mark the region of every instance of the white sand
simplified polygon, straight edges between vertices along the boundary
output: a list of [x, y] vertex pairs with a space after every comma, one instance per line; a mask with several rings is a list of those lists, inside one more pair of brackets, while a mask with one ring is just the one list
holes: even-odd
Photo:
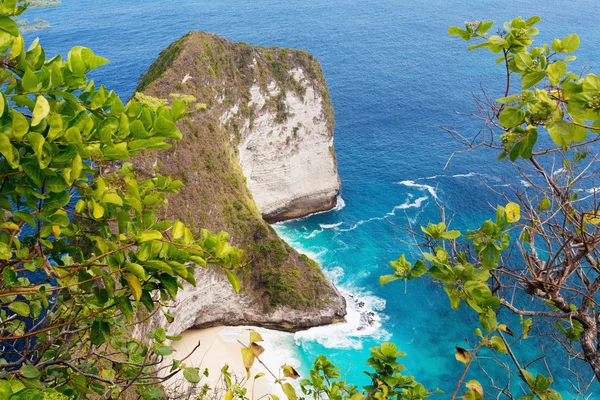
[[[235, 328], [236, 335], [231, 335], [230, 328], [222, 327], [216, 327], [205, 329], [193, 329], [186, 331], [182, 334], [182, 340], [170, 344], [175, 349], [174, 358], [181, 359], [188, 355], [200, 341], [200, 346], [184, 363], [189, 367], [199, 367], [201, 375], [206, 367], [210, 372], [209, 378], [204, 377], [198, 386], [200, 389], [205, 383], [213, 388], [218, 387], [223, 388], [222, 379], [220, 372], [224, 365], [229, 365], [229, 371], [236, 375], [238, 381], [246, 377], [246, 371], [242, 359], [241, 351], [242, 347], [237, 341], [238, 339], [245, 343], [249, 340], [245, 331], [240, 332], [240, 328]], [[252, 378], [245, 384], [250, 399], [258, 399], [267, 394], [272, 394], [280, 395], [281, 390], [275, 383], [274, 378], [268, 374], [256, 380]], [[177, 392], [184, 392], [190, 385], [183, 377], [181, 372], [168, 381], [166, 386]], [[251, 371], [252, 377], [258, 373], [265, 371], [264, 367], [260, 366], [257, 360]], [[165, 357], [165, 365], [170, 365], [173, 360], [169, 357]], [[273, 366], [272, 372], [278, 375], [278, 366]]]

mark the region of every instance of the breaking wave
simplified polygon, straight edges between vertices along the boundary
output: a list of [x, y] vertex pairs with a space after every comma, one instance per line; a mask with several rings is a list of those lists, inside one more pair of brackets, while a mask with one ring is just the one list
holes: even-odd
[[364, 337], [371, 337], [377, 340], [385, 341], [391, 337], [390, 333], [382, 328], [382, 322], [387, 318], [381, 313], [385, 308], [386, 301], [370, 293], [353, 290], [352, 291], [346, 290], [343, 286], [338, 288], [346, 299], [347, 307], [346, 322], [311, 328], [305, 331], [296, 332], [293, 337], [298, 345], [308, 341], [316, 342], [327, 348], [345, 348], [362, 349], [362, 341]]

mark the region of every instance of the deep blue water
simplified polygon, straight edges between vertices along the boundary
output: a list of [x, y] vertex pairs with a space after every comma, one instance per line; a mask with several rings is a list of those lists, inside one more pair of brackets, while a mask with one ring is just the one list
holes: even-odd
[[[445, 35], [449, 26], [469, 20], [492, 19], [500, 23], [517, 16], [542, 15], [540, 40], [548, 41], [577, 31], [582, 41], [575, 71], [585, 66], [600, 66], [600, 31], [597, 27], [596, 3], [592, 0], [484, 1], [383, 0], [379, 1], [277, 0], [231, 1], [156, 0], [102, 1], [65, 0], [61, 6], [29, 12], [29, 18], [42, 16], [54, 27], [27, 35], [39, 35], [49, 54], [66, 53], [73, 45], [84, 45], [112, 61], [92, 75], [125, 98], [130, 97], [139, 77], [166, 46], [190, 30], [203, 30], [257, 45], [302, 48], [311, 52], [321, 63], [330, 88], [336, 116], [335, 144], [342, 183], [343, 209], [276, 226], [278, 230], [292, 245], [315, 256], [343, 289], [351, 291], [377, 312], [382, 325], [376, 329], [355, 331], [349, 337], [330, 331], [329, 343], [299, 337], [303, 362], [324, 352], [353, 380], [365, 380], [361, 372], [370, 346], [384, 339], [392, 340], [409, 355], [404, 361], [410, 372], [432, 389], [438, 387], [451, 392], [461, 370], [454, 358], [454, 344], [466, 346], [465, 339], [474, 337], [467, 323], [473, 314], [450, 311], [445, 293], [426, 281], [379, 287], [378, 276], [389, 272], [387, 262], [415, 250], [403, 243], [411, 239], [398, 225], [438, 219], [434, 194], [449, 211], [456, 211], [456, 227], [474, 227], [492, 214], [489, 204], [497, 198], [481, 184], [481, 176], [491, 185], [503, 185], [503, 178], [515, 183], [514, 171], [504, 163], [495, 162], [495, 154], [483, 151], [460, 155], [444, 170], [445, 163], [457, 145], [439, 126], [453, 126], [470, 136], [481, 127], [472, 119], [457, 116], [456, 112], [473, 112], [472, 93], [482, 84], [497, 98], [502, 82], [502, 70], [494, 64], [495, 57], [485, 51], [467, 52], [465, 41]], [[526, 359], [540, 352], [535, 342], [523, 346], [521, 356]]]

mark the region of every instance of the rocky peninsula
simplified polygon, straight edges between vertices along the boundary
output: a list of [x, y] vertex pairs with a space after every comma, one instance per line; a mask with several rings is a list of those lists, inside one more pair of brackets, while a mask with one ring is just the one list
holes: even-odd
[[[198, 231], [202, 228], [229, 233], [231, 243], [246, 250], [248, 263], [238, 274], [243, 282], [241, 294], [235, 293], [223, 273], [210, 268], [196, 268], [197, 287], [185, 286], [170, 311], [176, 321], [168, 326], [170, 334], [176, 335], [188, 329], [224, 325], [256, 325], [280, 330], [291, 331], [342, 321], [346, 312], [345, 300], [313, 260], [297, 252], [280, 239], [268, 223], [298, 217], [334, 208], [340, 184], [333, 145], [333, 110], [327, 86], [319, 63], [307, 51], [253, 46], [243, 43], [236, 43], [208, 33], [191, 32], [165, 49], [140, 81], [137, 91], [158, 98], [169, 98], [170, 94], [191, 95], [207, 107], [183, 118], [179, 125], [184, 137], [169, 150], [143, 153], [133, 161], [140, 175], [150, 176], [158, 172], [181, 180], [186, 184], [180, 193], [171, 197], [163, 213], [169, 218], [182, 220]], [[167, 326], [161, 315], [156, 323]]]

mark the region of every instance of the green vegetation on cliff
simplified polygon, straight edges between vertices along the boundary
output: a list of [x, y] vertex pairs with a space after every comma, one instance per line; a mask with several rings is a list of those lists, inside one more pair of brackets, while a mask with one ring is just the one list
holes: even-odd
[[[275, 48], [254, 47], [244, 43], [235, 43], [214, 35], [198, 32], [191, 32], [165, 49], [140, 82], [138, 90], [155, 97], [166, 98], [172, 93], [191, 95], [207, 106], [206, 110], [183, 119], [180, 123], [183, 139], [173, 145], [172, 150], [147, 152], [135, 159], [136, 170], [148, 176], [156, 172], [182, 180], [186, 184], [177, 196], [171, 196], [163, 212], [170, 218], [180, 218], [192, 227], [203, 227], [230, 232], [232, 242], [247, 251], [250, 262], [249, 267], [240, 272], [244, 289], [256, 302], [267, 310], [275, 306], [289, 306], [296, 309], [316, 309], [327, 304], [336, 293], [315, 263], [289, 247], [262, 218], [245, 183], [245, 179], [237, 160], [237, 146], [241, 124], [256, 112], [250, 102], [250, 89], [257, 81], [265, 91], [269, 82], [276, 82], [284, 90], [292, 90], [302, 97], [303, 89], [288, 71], [300, 66], [307, 75], [327, 96], [323, 100], [327, 114], [327, 122], [331, 135], [333, 130], [333, 112], [319, 63], [306, 51]], [[273, 108], [280, 119], [286, 118], [286, 107], [281, 94], [264, 106]], [[219, 119], [236, 104], [240, 104], [239, 112], [224, 124]]]

